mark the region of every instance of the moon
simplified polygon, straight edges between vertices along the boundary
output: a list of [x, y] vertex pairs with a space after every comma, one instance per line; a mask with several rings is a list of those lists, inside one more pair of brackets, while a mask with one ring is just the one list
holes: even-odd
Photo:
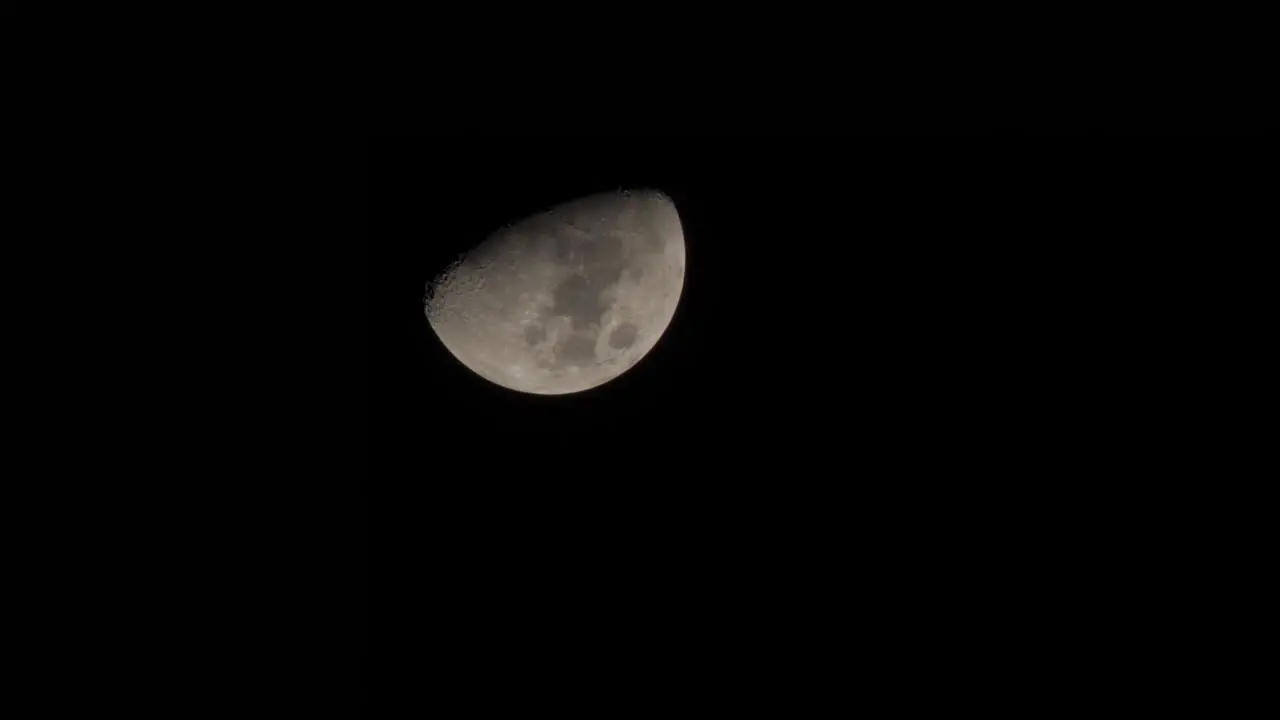
[[458, 259], [428, 285], [424, 310], [429, 324], [447, 349], [468, 368], [488, 380], [515, 391], [546, 395], [575, 393], [599, 386], [629, 370], [655, 346], [671, 322], [683, 288], [686, 252], [682, 225], [672, 200], [657, 190], [641, 190], [599, 194], [570, 201], [501, 229]]

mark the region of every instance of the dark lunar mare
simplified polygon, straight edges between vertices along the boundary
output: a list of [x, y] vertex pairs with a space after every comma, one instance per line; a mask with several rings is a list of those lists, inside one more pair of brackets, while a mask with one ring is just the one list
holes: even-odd
[[558, 236], [556, 246], [557, 261], [566, 266], [581, 267], [581, 271], [569, 276], [553, 290], [553, 305], [540, 320], [544, 323], [550, 316], [567, 316], [574, 332], [559, 342], [555, 351], [558, 364], [582, 364], [594, 359], [595, 339], [599, 331], [600, 318], [610, 306], [602, 293], [620, 280], [627, 261], [622, 240], [614, 234], [604, 234], [593, 240]]
[[585, 365], [595, 359], [595, 346], [594, 335], [573, 333], [560, 342], [556, 349], [556, 359], [558, 365], [571, 364]]
[[615, 349], [623, 349], [628, 348], [635, 342], [638, 332], [637, 326], [630, 322], [624, 322], [615, 328], [612, 332], [608, 341], [610, 346]]

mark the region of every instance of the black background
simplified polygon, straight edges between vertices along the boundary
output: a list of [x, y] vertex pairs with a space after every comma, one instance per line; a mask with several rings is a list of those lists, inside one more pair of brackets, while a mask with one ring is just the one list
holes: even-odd
[[[373, 512], [371, 690], [375, 705], [401, 707], [421, 680], [471, 692], [480, 704], [593, 688], [644, 695], [645, 684], [715, 686], [782, 698], [846, 673], [904, 683], [903, 663], [939, 663], [990, 678], [1036, 680], [1017, 658], [1046, 643], [1082, 648], [1115, 611], [1081, 575], [1128, 588], [1156, 566], [1127, 550], [1134, 518], [1177, 493], [1141, 467], [1165, 440], [1151, 419], [1181, 402], [1168, 392], [1180, 329], [1196, 322], [1198, 282], [1215, 271], [1198, 263], [1241, 207], [1258, 199], [1221, 172], [1224, 151], [1113, 138], [992, 131], [963, 137], [882, 135], [829, 138], [637, 137], [375, 138], [369, 145], [370, 493]], [[685, 286], [675, 319], [657, 347], [631, 371], [599, 388], [568, 396], [528, 396], [489, 384], [451, 357], [426, 324], [421, 303], [427, 282], [457, 255], [501, 225], [569, 198], [629, 186], [661, 189], [679, 209], [689, 253]]]
[[[809, 464], [835, 472], [830, 450], [884, 457], [898, 443], [935, 442], [972, 447], [974, 438], [1034, 435], [1037, 422], [1069, 423], [1143, 332], [1154, 332], [1176, 298], [1158, 291], [1207, 240], [1192, 237], [1198, 222], [1226, 219], [1181, 158], [1090, 138], [1031, 140], [998, 136], [973, 138], [725, 139], [615, 138], [484, 139], [443, 142], [392, 138], [376, 141], [371, 156], [371, 350], [377, 471], [381, 477], [427, 488], [419, 475], [439, 466], [516, 488], [538, 485], [601, 488], [600, 473], [626, 477], [684, 476], [691, 466], [726, 475], [745, 451], [761, 454], [757, 469], [802, 475]], [[422, 294], [430, 277], [491, 229], [566, 198], [615, 187], [659, 187], [679, 207], [688, 245], [688, 277], [676, 319], [658, 347], [633, 371], [593, 391], [561, 397], [530, 396], [495, 387], [467, 370], [442, 347], [421, 316]], [[507, 475], [508, 463], [542, 479], [529, 483]], [[715, 458], [717, 472], [694, 458]]]

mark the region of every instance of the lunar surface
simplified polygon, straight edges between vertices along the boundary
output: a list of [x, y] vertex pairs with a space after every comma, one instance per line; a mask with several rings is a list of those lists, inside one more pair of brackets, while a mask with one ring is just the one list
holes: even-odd
[[656, 190], [600, 194], [568, 202], [499, 230], [448, 268], [428, 286], [425, 309], [428, 322], [448, 350], [471, 370], [495, 383], [514, 390], [538, 394], [566, 394], [593, 388], [629, 370], [654, 347], [673, 318], [683, 286], [686, 247], [677, 211], [669, 198]]

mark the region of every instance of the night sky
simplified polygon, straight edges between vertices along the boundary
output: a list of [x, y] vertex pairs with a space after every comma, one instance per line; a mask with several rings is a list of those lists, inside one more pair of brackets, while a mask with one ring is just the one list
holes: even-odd
[[[1140, 313], [1140, 280], [1169, 259], [1168, 214], [1195, 215], [1141, 151], [1126, 161], [1106, 158], [1107, 144], [1083, 138], [1037, 141], [997, 136], [970, 138], [732, 139], [566, 138], [439, 141], [384, 139], [374, 145], [371, 169], [371, 368], [376, 436], [386, 480], [427, 493], [425, 475], [456, 466], [519, 495], [537, 486], [617, 492], [626, 487], [647, 496], [668, 478], [689, 493], [688, 471], [695, 468], [702, 488], [765, 483], [745, 466], [824, 486], [836, 471], [878, 472], [974, 452], [1001, 437], [1031, 433], [1028, 417], [1067, 422], [1048, 407], [1081, 394], [1104, 360], [1093, 341], [1125, 334], [1129, 313]], [[677, 316], [659, 344], [633, 371], [595, 390], [568, 396], [529, 396], [493, 386], [448, 354], [422, 317], [422, 296], [428, 281], [458, 254], [502, 225], [564, 200], [627, 186], [666, 191], [681, 213], [688, 250], [687, 278]], [[923, 439], [940, 444], [927, 454], [898, 451]]]
[[[532, 692], [549, 692], [543, 673], [597, 684], [642, 669], [694, 683], [760, 674], [795, 688], [831, 670], [817, 648], [856, 641], [876, 646], [876, 662], [847, 672], [885, 673], [923, 644], [939, 645], [939, 661], [953, 662], [978, 643], [1014, 658], [1027, 637], [1007, 629], [1054, 615], [1038, 641], [1090, 632], [1089, 607], [1066, 577], [1086, 565], [1126, 583], [1123, 557], [1110, 552], [1158, 480], [1138, 473], [1140, 450], [1159, 440], [1146, 416], [1172, 402], [1160, 357], [1197, 305], [1185, 270], [1246, 197], [1211, 192], [1198, 170], [1214, 152], [1126, 139], [994, 131], [965, 136], [466, 138], [379, 137], [369, 152], [370, 455], [375, 629], [373, 660], [384, 688], [426, 672], [433, 647], [447, 657], [442, 677], [479, 686], [499, 673], [528, 679]], [[593, 192], [644, 187], [669, 194], [681, 214], [689, 256], [684, 290], [676, 317], [658, 346], [629, 373], [593, 390], [566, 396], [528, 396], [490, 384], [464, 367], [438, 341], [422, 315], [426, 283], [461, 252], [507, 222]], [[631, 648], [625, 671], [592, 662], [620, 646]]]

